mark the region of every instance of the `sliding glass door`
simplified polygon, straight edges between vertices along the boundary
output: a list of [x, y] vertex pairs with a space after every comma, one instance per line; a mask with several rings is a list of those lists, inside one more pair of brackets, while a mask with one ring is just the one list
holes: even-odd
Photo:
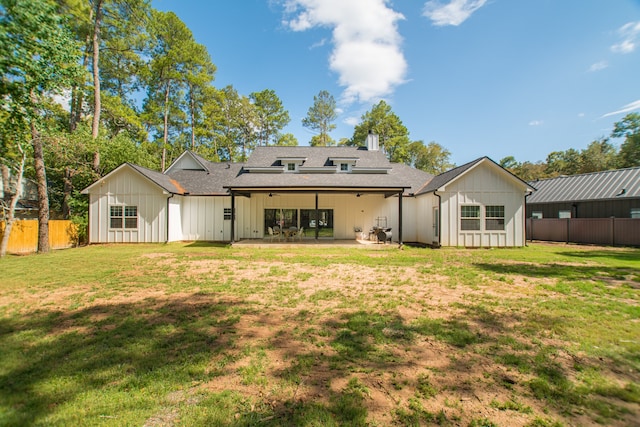
[[333, 209], [321, 209], [316, 211], [315, 209], [264, 209], [264, 224], [265, 236], [268, 236], [268, 226], [275, 230], [279, 229], [284, 230], [291, 228], [304, 228], [306, 237], [315, 237], [316, 228], [317, 228], [319, 237], [334, 237], [333, 226]]

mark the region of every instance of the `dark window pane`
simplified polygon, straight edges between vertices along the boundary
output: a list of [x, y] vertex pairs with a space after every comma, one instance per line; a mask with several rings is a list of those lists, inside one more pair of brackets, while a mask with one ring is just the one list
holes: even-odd
[[461, 222], [461, 230], [480, 230], [480, 220], [478, 219], [462, 219]]

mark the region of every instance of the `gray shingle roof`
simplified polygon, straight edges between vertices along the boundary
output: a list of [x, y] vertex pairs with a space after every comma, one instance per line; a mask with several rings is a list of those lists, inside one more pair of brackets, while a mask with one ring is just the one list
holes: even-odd
[[151, 170], [140, 166], [129, 163], [126, 164], [131, 167], [147, 178], [155, 183], [162, 188], [168, 192], [173, 193], [183, 193], [179, 183], [174, 181], [171, 177], [164, 174], [160, 172]]
[[[390, 163], [382, 151], [370, 151], [365, 148], [355, 147], [258, 147], [249, 158], [246, 164], [232, 163], [217, 163], [211, 162], [192, 152], [189, 152], [203, 168], [202, 170], [170, 169], [168, 173], [161, 173], [137, 165], [127, 164], [166, 191], [174, 194], [205, 195], [228, 195], [230, 189], [240, 191], [247, 189], [268, 191], [272, 190], [311, 189], [377, 191], [391, 193], [402, 190], [407, 195], [427, 192], [434, 182], [438, 189], [441, 184], [455, 178], [482, 159], [478, 160], [435, 177], [425, 172], [403, 164]], [[288, 173], [283, 171], [279, 161], [288, 159], [304, 159], [304, 164], [298, 173]], [[337, 166], [333, 164], [330, 159], [354, 161], [353, 167], [354, 173], [341, 173], [336, 170]], [[251, 168], [271, 167], [278, 169], [279, 173], [250, 172]], [[305, 166], [314, 169], [308, 173], [303, 172]]]
[[278, 165], [278, 158], [307, 158], [303, 166], [310, 167], [324, 167], [329, 166], [328, 161], [331, 158], [357, 158], [356, 167], [378, 167], [391, 166], [389, 162], [382, 151], [370, 151], [365, 148], [361, 147], [337, 146], [339, 147], [317, 147], [297, 146], [293, 147], [279, 146], [274, 146], [270, 147], [257, 147], [249, 157], [246, 163], [246, 168], [272, 166]]
[[207, 167], [208, 171], [182, 170], [173, 171], [169, 176], [173, 179], [181, 184], [184, 194], [197, 195], [228, 195], [228, 190], [225, 188], [241, 170], [242, 165], [235, 163], [210, 163]]
[[[250, 189], [316, 189], [321, 188], [344, 189], [358, 188], [376, 190], [395, 190], [411, 188], [422, 184], [432, 176], [427, 174], [410, 172], [408, 167], [391, 164], [382, 151], [370, 151], [365, 148], [340, 146], [342, 147], [260, 147], [256, 148], [247, 161], [245, 167], [229, 186], [235, 190]], [[297, 159], [305, 159], [301, 169], [298, 173], [271, 173], [251, 172], [251, 168], [261, 168], [268, 167], [281, 168], [281, 160], [288, 158]], [[331, 164], [331, 159], [355, 159], [354, 171], [366, 170], [371, 173], [336, 173], [336, 166]], [[304, 173], [304, 168], [326, 168], [326, 173]], [[416, 184], [416, 179], [423, 179], [421, 183]]]
[[606, 200], [628, 198], [640, 198], [640, 167], [629, 168], [569, 176], [564, 176], [530, 182], [537, 190], [527, 200], [529, 204], [538, 203], [569, 202], [591, 200]]
[[455, 168], [436, 176], [431, 180], [424, 185], [416, 194], [423, 194], [432, 192], [445, 185], [470, 169], [481, 161], [487, 157], [483, 157], [473, 161]]

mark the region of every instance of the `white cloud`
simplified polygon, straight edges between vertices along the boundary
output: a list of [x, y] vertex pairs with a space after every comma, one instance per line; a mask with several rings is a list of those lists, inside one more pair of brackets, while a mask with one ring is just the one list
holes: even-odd
[[604, 114], [601, 118], [607, 117], [620, 114], [631, 112], [635, 110], [640, 110], [640, 100], [638, 100], [624, 106], [620, 109], [615, 111]]
[[348, 125], [356, 127], [360, 122], [361, 120], [359, 117], [353, 116], [349, 116], [344, 119], [343, 122]]
[[339, 75], [339, 84], [345, 88], [342, 98], [346, 102], [371, 102], [391, 94], [396, 87], [406, 81], [407, 64], [401, 49], [402, 40], [397, 29], [397, 21], [404, 19], [403, 15], [386, 6], [389, 0], [351, 0], [346, 2], [342, 0], [285, 0], [285, 13], [293, 18], [284, 21], [285, 25], [293, 31], [303, 31], [317, 27], [327, 27], [332, 29], [333, 50], [329, 60], [330, 69]]
[[529, 121], [529, 126], [539, 126], [543, 125], [543, 121], [539, 120], [534, 120], [530, 122]]
[[636, 22], [630, 22], [624, 25], [618, 29], [618, 33], [622, 39], [620, 42], [611, 46], [611, 50], [616, 53], [620, 53], [625, 54], [631, 53], [635, 50], [638, 45], [638, 39], [640, 39], [640, 21]]
[[446, 5], [437, 0], [430, 0], [425, 3], [423, 15], [432, 20], [435, 26], [445, 26], [447, 25], [458, 26], [470, 17], [475, 11], [484, 6], [487, 0], [451, 0]]
[[608, 65], [607, 61], [601, 61], [591, 65], [588, 70], [589, 72], [593, 72], [600, 71], [604, 69], [608, 68], [609, 64]]

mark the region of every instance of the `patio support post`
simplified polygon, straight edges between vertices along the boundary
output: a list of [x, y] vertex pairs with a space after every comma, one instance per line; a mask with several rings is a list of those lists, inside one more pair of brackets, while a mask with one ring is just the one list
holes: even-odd
[[403, 204], [403, 191], [399, 191], [399, 205], [398, 209], [399, 213], [399, 232], [398, 230], [399, 236], [398, 234], [399, 245], [403, 245], [402, 233], [403, 229], [403, 208], [402, 210]]
[[315, 235], [315, 239], [317, 240], [319, 236], [319, 196], [317, 191], [315, 194], [315, 229], [314, 231]]
[[234, 228], [235, 230], [235, 192], [231, 190], [231, 233], [230, 231], [231, 243], [233, 244], [235, 237]]

